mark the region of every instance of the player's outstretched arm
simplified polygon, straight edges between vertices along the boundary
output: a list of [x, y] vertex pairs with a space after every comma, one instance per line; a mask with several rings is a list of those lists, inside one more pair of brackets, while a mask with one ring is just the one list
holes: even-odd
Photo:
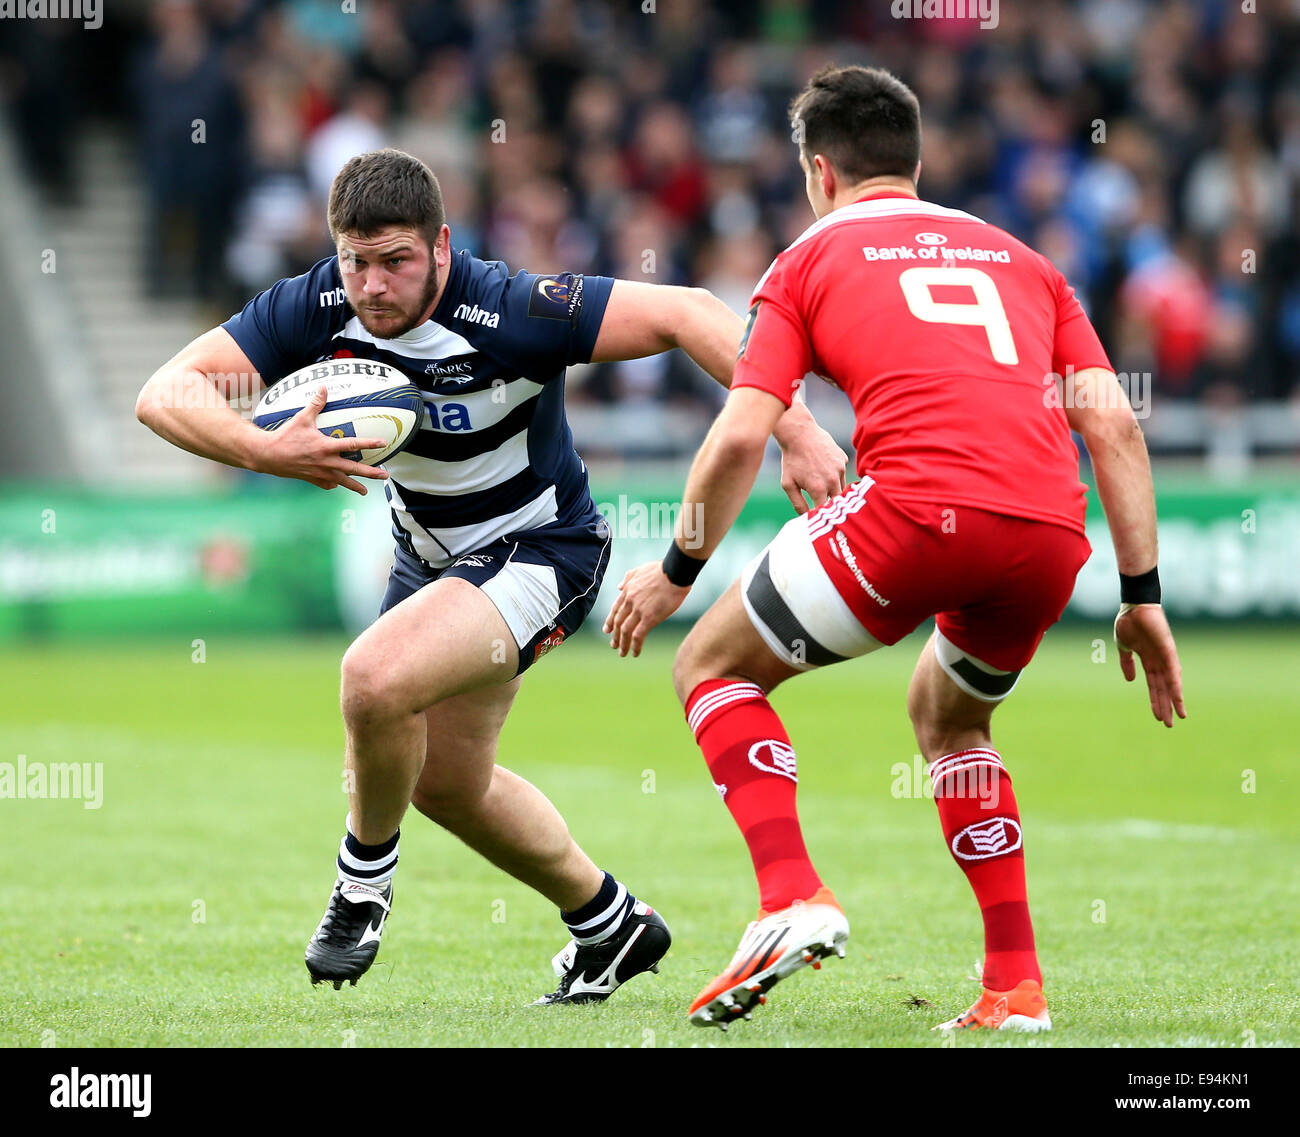
[[763, 458], [766, 441], [785, 406], [775, 396], [755, 388], [743, 387], [733, 390], [701, 446], [688, 475], [673, 545], [666, 562], [651, 562], [628, 572], [619, 586], [619, 593], [602, 630], [612, 636], [611, 644], [621, 655], [638, 655], [647, 633], [678, 609], [690, 590], [690, 583], [675, 583], [670, 577], [669, 561], [677, 562], [692, 580], [732, 526], [753, 486]]
[[1114, 544], [1123, 590], [1129, 590], [1114, 626], [1122, 673], [1129, 682], [1135, 679], [1134, 653], [1142, 660], [1153, 717], [1172, 728], [1174, 714], [1186, 718], [1177, 649], [1158, 596], [1156, 510], [1149, 460], [1142, 432], [1128, 400], [1113, 371], [1091, 367], [1068, 376], [1063, 394], [1068, 424], [1084, 438], [1096, 474], [1097, 488]]
[[137, 418], [165, 440], [194, 454], [235, 467], [308, 481], [326, 490], [341, 485], [364, 496], [366, 489], [356, 478], [387, 478], [385, 470], [341, 457], [344, 451], [384, 445], [383, 440], [329, 439], [315, 427], [315, 418], [326, 402], [321, 394], [276, 432], [266, 432], [245, 420], [229, 405], [232, 397], [253, 395], [262, 387], [255, 368], [231, 335], [219, 326], [194, 340], [158, 370], [143, 386], [135, 406]]
[[[679, 347], [723, 387], [729, 387], [744, 328], [742, 319], [707, 289], [649, 284], [619, 279], [613, 285], [592, 356], [594, 362], [639, 358]], [[805, 492], [817, 507], [845, 488], [848, 457], [830, 435], [818, 426], [805, 405], [797, 402], [781, 415], [772, 433], [782, 450], [782, 485], [798, 513], [808, 512]]]

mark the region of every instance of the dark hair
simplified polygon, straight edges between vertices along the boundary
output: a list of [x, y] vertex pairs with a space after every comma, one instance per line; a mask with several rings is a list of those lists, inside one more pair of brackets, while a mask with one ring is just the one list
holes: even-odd
[[797, 131], [802, 127], [801, 148], [808, 163], [818, 153], [829, 159], [838, 173], [852, 184], [883, 175], [914, 178], [921, 148], [920, 108], [915, 94], [901, 81], [884, 69], [856, 66], [836, 67], [828, 64], [817, 72], [790, 105], [790, 118]]
[[431, 250], [446, 219], [439, 183], [429, 167], [411, 154], [392, 148], [386, 148], [359, 155], [349, 160], [336, 175], [331, 188], [328, 210], [329, 229], [335, 240], [340, 233], [370, 236], [389, 225], [412, 226], [423, 235]]

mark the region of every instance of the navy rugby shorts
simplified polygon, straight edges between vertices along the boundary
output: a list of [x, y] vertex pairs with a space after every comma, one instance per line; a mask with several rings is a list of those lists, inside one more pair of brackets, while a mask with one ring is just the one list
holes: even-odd
[[508, 625], [519, 649], [518, 675], [579, 628], [592, 609], [610, 559], [611, 535], [606, 519], [597, 512], [580, 525], [565, 527], [554, 525], [513, 534], [460, 556], [447, 567], [433, 570], [398, 546], [380, 615], [430, 582], [447, 577], [460, 577], [479, 587], [495, 604]]

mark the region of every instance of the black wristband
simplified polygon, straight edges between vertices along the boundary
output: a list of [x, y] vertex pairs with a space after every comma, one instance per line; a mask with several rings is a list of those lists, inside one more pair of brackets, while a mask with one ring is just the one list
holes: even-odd
[[1130, 576], [1120, 573], [1120, 582], [1121, 602], [1125, 604], [1159, 604], [1161, 600], [1161, 591], [1158, 571], [1158, 567], [1154, 567], [1146, 573]]
[[665, 574], [673, 585], [687, 588], [691, 587], [707, 562], [707, 558], [700, 559], [687, 555], [674, 540], [663, 560], [662, 565]]

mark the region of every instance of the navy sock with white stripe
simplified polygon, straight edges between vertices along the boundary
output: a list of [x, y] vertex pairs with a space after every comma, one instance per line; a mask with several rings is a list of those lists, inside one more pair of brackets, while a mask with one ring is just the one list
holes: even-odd
[[601, 888], [593, 899], [579, 909], [559, 914], [578, 945], [586, 946], [601, 943], [617, 933], [632, 913], [637, 901], [627, 888], [606, 871]]
[[349, 815], [347, 822], [347, 831], [340, 845], [337, 864], [339, 878], [344, 881], [368, 885], [383, 891], [394, 874], [398, 858], [398, 845], [400, 829], [387, 841], [374, 845], [366, 845], [359, 841], [353, 833]]

